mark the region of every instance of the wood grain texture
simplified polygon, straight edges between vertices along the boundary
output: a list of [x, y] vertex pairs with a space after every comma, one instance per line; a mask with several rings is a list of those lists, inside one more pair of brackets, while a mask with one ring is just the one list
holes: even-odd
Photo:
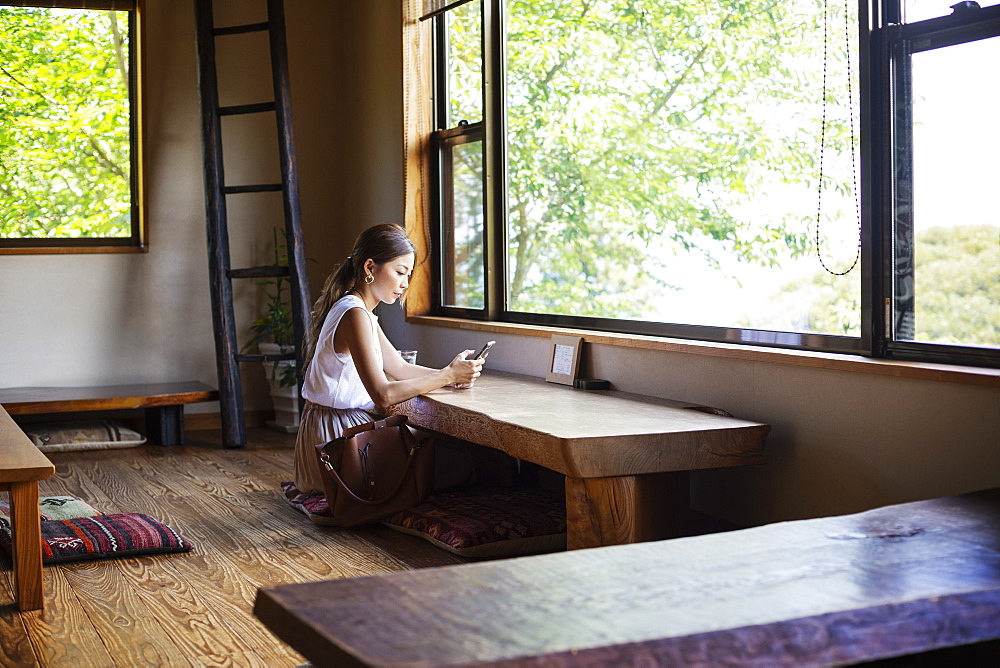
[[44, 581], [42, 567], [40, 522], [38, 512], [38, 481], [46, 479], [54, 474], [54, 466], [20, 430], [1, 405], [0, 408], [0, 491], [7, 491], [9, 495], [12, 539], [12, 559], [14, 567], [14, 591], [19, 611], [38, 610], [44, 607]]
[[584, 391], [545, 382], [541, 379], [500, 372], [485, 373], [471, 390], [440, 389], [389, 408], [390, 413], [407, 415], [411, 423], [430, 430], [499, 450], [509, 455], [567, 476], [567, 543], [570, 548], [592, 547], [683, 535], [680, 529], [688, 506], [686, 477], [677, 474], [671, 479], [663, 474], [762, 463], [764, 440], [770, 426], [717, 414], [703, 405], [612, 391]]
[[247, 441], [245, 425], [242, 420], [244, 404], [243, 399], [240, 367], [235, 361], [235, 355], [239, 353], [233, 304], [233, 285], [227, 274], [231, 266], [223, 151], [223, 131], [219, 112], [219, 88], [216, 67], [216, 45], [214, 35], [213, 0], [195, 0], [195, 30], [197, 47], [198, 83], [201, 112], [203, 177], [204, 181], [209, 279], [222, 425], [225, 447], [244, 447]]
[[567, 477], [565, 483], [567, 526], [567, 549], [578, 549], [632, 543], [687, 535], [686, 513], [689, 509], [689, 484], [687, 471], [636, 476], [580, 479]]
[[9, 415], [4, 406], [0, 405], [0, 490], [9, 489], [2, 483], [44, 480], [54, 473], [53, 464], [28, 438]]
[[171, 638], [165, 635], [158, 619], [159, 610], [151, 610], [137, 594], [128, 578], [124, 576], [116, 563], [105, 561], [79, 563], [61, 570], [81, 607], [90, 611], [88, 618], [110, 654], [115, 657], [118, 665], [139, 666], [167, 666], [185, 654]]
[[143, 253], [148, 252], [148, 246], [141, 246], [119, 247], [110, 246], [90, 247], [77, 246], [75, 247], [21, 247], [17, 248], [13, 247], [0, 247], [0, 255], [11, 255], [68, 254]]
[[430, 197], [429, 175], [430, 135], [433, 130], [432, 85], [434, 68], [432, 61], [432, 21], [419, 22], [422, 10], [419, 0], [405, 0], [401, 5], [402, 16], [403, 86], [403, 146], [404, 214], [405, 228], [416, 249], [416, 264], [407, 290], [405, 306], [407, 314], [422, 314], [431, 312], [434, 301], [432, 297], [434, 264], [430, 259], [432, 245], [429, 225]]
[[784, 523], [716, 535], [620, 546], [321, 583], [275, 587], [260, 591], [254, 613], [316, 665], [471, 665], [619, 666], [624, 665], [821, 665], [851, 663], [1000, 638], [1000, 489], [970, 495], [892, 506], [854, 515]]
[[22, 615], [15, 613], [16, 606], [13, 594], [13, 585], [10, 579], [11, 572], [0, 569], [0, 666], [34, 667], [38, 665], [22, 619]]
[[250, 613], [259, 587], [379, 574], [467, 561], [412, 538], [378, 527], [350, 531], [316, 526], [282, 499], [278, 484], [291, 474], [294, 436], [252, 427], [246, 449], [223, 450], [221, 430], [187, 432], [186, 445], [168, 449], [144, 446], [127, 451], [68, 452], [53, 455], [56, 474], [41, 483], [41, 495], [77, 495], [104, 512], [144, 512], [172, 526], [196, 546], [194, 552], [49, 565], [44, 570], [48, 587], [46, 612], [19, 613], [13, 604], [13, 573], [5, 569], [6, 558], [0, 553], [0, 665], [87, 666], [297, 666], [305, 659], [279, 640]]
[[185, 404], [218, 400], [218, 393], [214, 388], [199, 382], [181, 382], [89, 387], [28, 387], [0, 389], [0, 403], [11, 415], [128, 409]]
[[39, 505], [38, 483], [34, 481], [9, 483], [10, 495], [10, 525], [12, 533], [12, 558], [14, 566], [15, 591], [19, 611], [38, 610], [44, 608], [44, 579], [42, 566], [41, 529], [38, 511]]
[[406, 414], [415, 425], [499, 450], [577, 479], [725, 467], [762, 463], [764, 438], [770, 429], [769, 425], [690, 409], [700, 405], [614, 391], [584, 391], [545, 382], [538, 378], [498, 372], [486, 372], [471, 390], [440, 389], [390, 408], [391, 413]]
[[114, 666], [115, 662], [108, 652], [86, 609], [80, 605], [72, 586], [62, 570], [49, 568], [46, 573], [47, 589], [45, 612], [22, 613], [22, 619], [39, 663], [44, 666]]

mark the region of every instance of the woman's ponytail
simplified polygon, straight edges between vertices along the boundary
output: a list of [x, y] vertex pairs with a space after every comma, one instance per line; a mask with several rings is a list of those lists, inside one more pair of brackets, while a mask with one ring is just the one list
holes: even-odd
[[407, 236], [404, 228], [395, 224], [385, 223], [368, 228], [359, 235], [352, 253], [327, 277], [320, 295], [313, 307], [311, 314], [311, 325], [307, 333], [303, 358], [307, 366], [313, 358], [319, 336], [326, 318], [333, 304], [347, 292], [352, 289], [357, 281], [362, 278], [364, 262], [371, 258], [378, 266], [409, 253], [415, 253], [415, 248]]

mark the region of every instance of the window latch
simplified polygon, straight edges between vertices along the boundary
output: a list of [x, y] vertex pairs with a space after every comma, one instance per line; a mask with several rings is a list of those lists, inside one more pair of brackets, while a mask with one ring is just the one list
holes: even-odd
[[973, 0], [963, 0], [949, 7], [953, 10], [953, 15], [958, 15], [973, 11], [981, 10], [979, 3]]

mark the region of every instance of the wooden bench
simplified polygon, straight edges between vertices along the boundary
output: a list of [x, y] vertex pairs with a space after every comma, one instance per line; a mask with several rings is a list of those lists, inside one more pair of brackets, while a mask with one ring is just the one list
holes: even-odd
[[25, 435], [0, 405], [0, 490], [9, 492], [14, 572], [14, 597], [21, 611], [42, 609], [44, 604], [38, 481], [51, 477], [55, 471], [54, 466]]
[[1000, 488], [968, 495], [891, 506], [853, 515], [782, 523], [713, 535], [609, 547], [323, 582], [285, 585], [258, 590], [254, 613], [269, 629], [318, 667], [338, 665], [822, 665], [851, 663], [1000, 639]]
[[218, 390], [199, 382], [167, 383], [87, 387], [31, 387], [0, 389], [0, 403], [10, 415], [20, 415], [132, 409], [145, 409], [146, 436], [149, 443], [167, 445], [184, 443], [184, 404], [218, 400]]

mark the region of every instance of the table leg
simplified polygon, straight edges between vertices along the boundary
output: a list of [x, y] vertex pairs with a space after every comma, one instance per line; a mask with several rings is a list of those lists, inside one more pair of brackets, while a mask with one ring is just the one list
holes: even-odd
[[147, 440], [150, 444], [167, 445], [184, 445], [184, 405], [169, 405], [165, 406], [146, 407], [145, 411]]
[[579, 479], [567, 477], [565, 482], [567, 515], [567, 549], [576, 549], [663, 539], [685, 535], [685, 517], [689, 507], [689, 484], [688, 471], [629, 476]]
[[44, 604], [40, 514], [39, 507], [38, 485], [36, 481], [10, 483], [11, 526], [13, 535], [12, 548], [12, 560], [14, 565], [15, 595], [19, 610], [23, 611], [43, 609]]

